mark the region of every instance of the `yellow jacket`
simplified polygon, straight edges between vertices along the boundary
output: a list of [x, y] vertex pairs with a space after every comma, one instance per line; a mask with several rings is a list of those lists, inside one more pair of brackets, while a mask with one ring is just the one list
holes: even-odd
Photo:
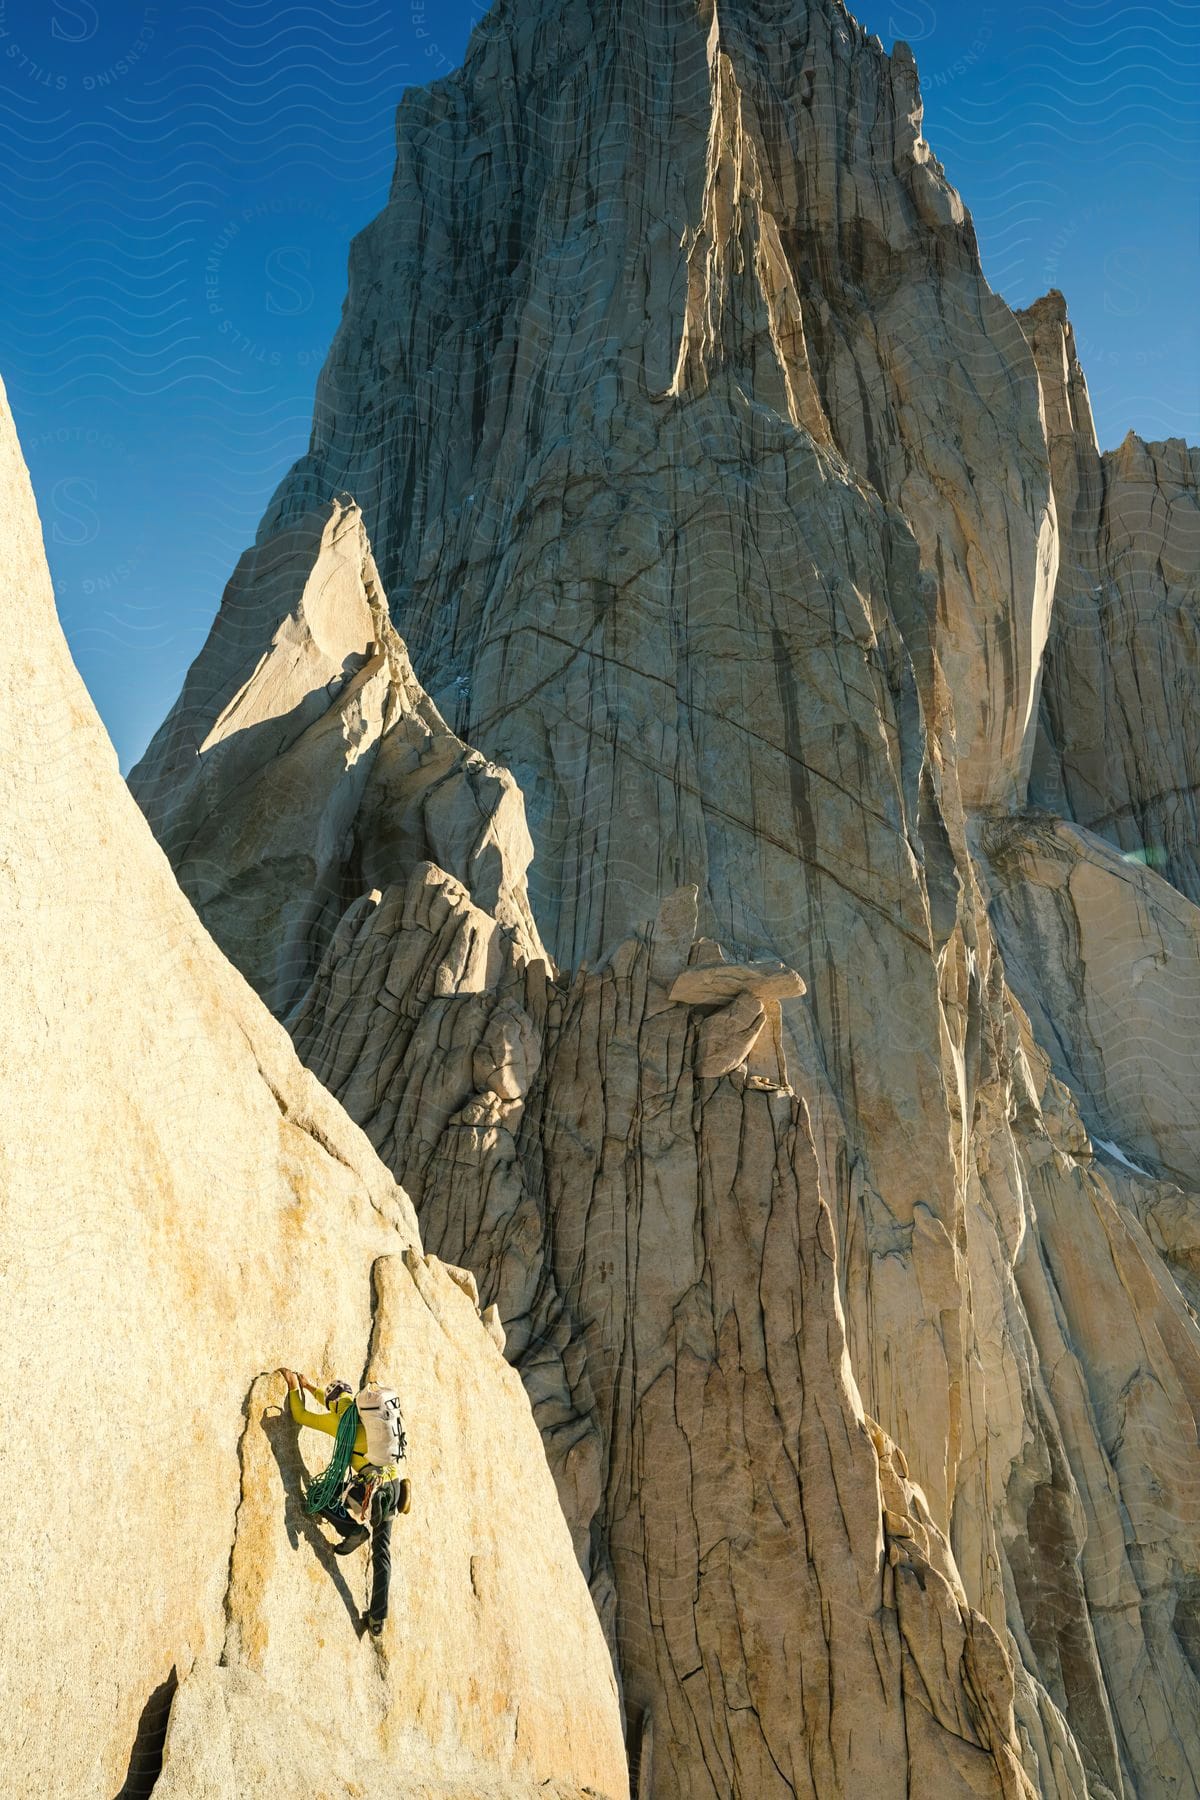
[[[353, 1396], [348, 1394], [339, 1395], [331, 1409], [309, 1410], [304, 1403], [304, 1392], [300, 1389], [291, 1389], [289, 1393], [289, 1404], [292, 1417], [299, 1425], [307, 1426], [335, 1437], [341, 1415], [353, 1402]], [[351, 1459], [351, 1466], [355, 1472], [359, 1472], [367, 1462], [367, 1441], [364, 1426], [360, 1423], [357, 1432]]]

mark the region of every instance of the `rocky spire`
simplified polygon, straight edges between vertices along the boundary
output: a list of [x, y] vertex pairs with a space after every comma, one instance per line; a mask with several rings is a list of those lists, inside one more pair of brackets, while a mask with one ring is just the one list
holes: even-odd
[[[1105, 716], [1074, 698], [1056, 632], [1039, 701], [1052, 604], [1113, 555], [1155, 577], [1162, 664], [1186, 689], [1193, 565], [1174, 549], [1195, 488], [1187, 452], [1155, 453], [1150, 513], [1105, 512], [1116, 470], [1100, 459], [1061, 301], [1016, 317], [983, 281], [970, 217], [926, 141], [912, 53], [881, 48], [837, 4], [593, 5], [504, 4], [477, 29], [463, 71], [402, 101], [391, 200], [352, 248], [348, 305], [319, 387], [312, 446], [271, 503], [256, 555], [349, 489], [360, 506], [392, 617], [439, 715], [484, 757], [529, 822], [528, 905], [559, 968], [518, 932], [523, 851], [489, 899], [421, 828], [367, 881], [357, 857], [388, 813], [357, 810], [321, 881], [329, 896], [287, 1019], [306, 1062], [344, 1101], [415, 1196], [429, 1245], [468, 1265], [501, 1313], [620, 1672], [638, 1778], [654, 1798], [908, 1792], [1135, 1796], [1200, 1782], [1196, 1410], [1200, 1365], [1188, 1220], [1198, 1189], [1189, 1109], [1200, 942], [1190, 901], [1090, 832], [1063, 776], [1054, 821], [1026, 804], [1041, 707], [1037, 797], [1073, 742], [1062, 721]], [[243, 845], [203, 903], [232, 955], [259, 941], [271, 881]], [[191, 818], [219, 708], [196, 688], [198, 771], [179, 784], [155, 749], [135, 781]], [[252, 562], [244, 579], [263, 643], [297, 612], [297, 583], [266, 601]], [[1095, 685], [1128, 683], [1119, 588]], [[275, 780], [270, 762], [220, 805], [239, 830]], [[1121, 1026], [1157, 1016], [1155, 996], [1170, 995], [1171, 1045]], [[1131, 759], [1144, 739], [1130, 719], [1102, 752]], [[1185, 868], [1189, 811], [1177, 804], [1174, 867]], [[213, 640], [233, 641], [238, 608], [227, 594]]]

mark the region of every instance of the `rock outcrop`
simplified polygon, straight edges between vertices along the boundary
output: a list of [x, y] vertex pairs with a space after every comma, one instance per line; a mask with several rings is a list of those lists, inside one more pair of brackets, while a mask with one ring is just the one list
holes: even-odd
[[1121, 857], [1109, 844], [1057, 818], [1033, 816], [989, 823], [983, 837], [993, 886], [993, 908], [1010, 980], [1028, 1007], [1039, 1041], [1047, 1046], [1057, 1074], [1079, 1097], [1089, 1128], [1099, 1141], [1114, 1143], [1129, 1158], [1200, 1193], [1200, 1027], [1200, 910], [1138, 861]]
[[177, 703], [148, 750], [135, 791], [189, 896], [218, 940], [236, 940], [238, 965], [278, 1013], [303, 994], [347, 901], [424, 855], [461, 879], [528, 955], [541, 950], [525, 892], [524, 875], [532, 854], [521, 800], [510, 777], [456, 739], [415, 679], [404, 647], [391, 625], [357, 506], [341, 500], [304, 518], [243, 557], [226, 593], [221, 616]]
[[1063, 546], [1043, 682], [1042, 727], [1034, 771], [1033, 797], [1105, 838], [1162, 875], [1194, 902], [1200, 902], [1200, 623], [1195, 599], [1200, 588], [1200, 451], [1179, 439], [1147, 444], [1131, 432], [1117, 450], [1101, 457], [1063, 297], [1054, 292], [1021, 316], [1039, 363]]
[[[1060, 301], [1014, 316], [982, 279], [970, 219], [924, 139], [912, 54], [886, 53], [832, 0], [673, 0], [650, 12], [600, 0], [501, 0], [477, 30], [463, 71], [403, 100], [392, 199], [353, 247], [347, 309], [319, 388], [311, 449], [277, 493], [176, 710], [131, 782], [209, 926], [283, 1017], [305, 1063], [343, 1102], [415, 1201], [428, 1249], [468, 1268], [530, 1396], [578, 1555], [618, 1661], [638, 1791], [657, 1800], [960, 1793], [1133, 1800], [1200, 1791], [1196, 1134], [1194, 721], [1170, 724], [1195, 674], [1194, 453], [1151, 447], [1101, 462]], [[1155, 701], [1136, 717], [1125, 647], [1143, 600], [1153, 618]], [[1070, 611], [1081, 568], [1110, 585], [1086, 618], [1089, 677], [1077, 694]], [[324, 662], [294, 650], [333, 550], [348, 573], [320, 627]], [[444, 777], [454, 855], [420, 798], [426, 758]], [[1122, 463], [1152, 464], [1145, 524]], [[370, 725], [349, 691], [371, 669]], [[304, 803], [280, 813], [284, 768]]]
[[[0, 1587], [0, 1704], [8, 1791], [74, 1800], [151, 1792], [201, 1800], [301, 1797], [624, 1795], [628, 1789], [615, 1678], [521, 1388], [480, 1319], [470, 1276], [423, 1254], [411, 1205], [339, 1106], [299, 1064], [285, 1034], [201, 928], [129, 795], [58, 629], [32, 493], [0, 391], [0, 600], [6, 655], [0, 690], [0, 966], [3, 976], [0, 1100], [5, 1154], [0, 1223], [6, 1311], [0, 1377], [10, 1410], [0, 1451], [10, 1540]], [[393, 1614], [378, 1648], [358, 1633], [363, 1564], [334, 1562], [324, 1532], [302, 1513], [296, 1428], [281, 1413], [280, 1362], [346, 1375], [385, 1371], [402, 1391], [411, 1443], [412, 1513], [397, 1524]]]
[[[783, 968], [727, 965], [712, 943], [694, 943], [696, 890], [671, 897], [652, 929], [618, 948], [604, 969], [553, 984], [542, 961], [489, 990], [458, 948], [481, 933], [464, 890], [424, 865], [403, 890], [370, 896], [349, 914], [292, 1029], [308, 1064], [344, 1096], [396, 1166], [411, 1167], [428, 1239], [473, 1266], [504, 1320], [509, 1352], [523, 1373], [595, 1597], [618, 1651], [632, 1752], [646, 1793], [659, 1795], [896, 1792], [1031, 1794], [1013, 1717], [1014, 1673], [1003, 1643], [969, 1602], [949, 1547], [899, 1451], [863, 1410], [847, 1359], [835, 1227], [821, 1193], [807, 1112], [788, 1085], [781, 1038], [765, 1017], [803, 984]], [[409, 1003], [394, 1004], [409, 969]]]

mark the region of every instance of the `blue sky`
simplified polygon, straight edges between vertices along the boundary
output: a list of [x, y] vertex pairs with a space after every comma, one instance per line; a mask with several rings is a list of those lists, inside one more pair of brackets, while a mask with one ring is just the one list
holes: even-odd
[[[0, 361], [38, 494], [61, 615], [75, 657], [128, 768], [171, 703], [273, 487], [307, 440], [314, 380], [341, 311], [348, 240], [384, 203], [391, 171], [394, 104], [405, 87], [451, 70], [483, 5], [462, 0], [0, 0], [0, 205], [6, 254], [0, 292]], [[886, 42], [902, 35], [913, 45], [923, 77], [927, 135], [974, 213], [989, 280], [1016, 306], [1057, 285], [1070, 301], [1105, 448], [1132, 426], [1147, 437], [1200, 436], [1200, 11], [1198, 0], [1008, 0], [1008, 4], [951, 4], [946, 0], [863, 0], [857, 15]]]

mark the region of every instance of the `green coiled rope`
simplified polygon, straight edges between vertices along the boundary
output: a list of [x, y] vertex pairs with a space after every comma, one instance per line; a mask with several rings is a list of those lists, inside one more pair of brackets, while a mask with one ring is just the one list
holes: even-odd
[[304, 1501], [305, 1510], [309, 1515], [318, 1513], [331, 1504], [340, 1496], [351, 1461], [359, 1425], [358, 1407], [352, 1402], [341, 1415], [336, 1433], [332, 1458], [326, 1469], [309, 1484]]

